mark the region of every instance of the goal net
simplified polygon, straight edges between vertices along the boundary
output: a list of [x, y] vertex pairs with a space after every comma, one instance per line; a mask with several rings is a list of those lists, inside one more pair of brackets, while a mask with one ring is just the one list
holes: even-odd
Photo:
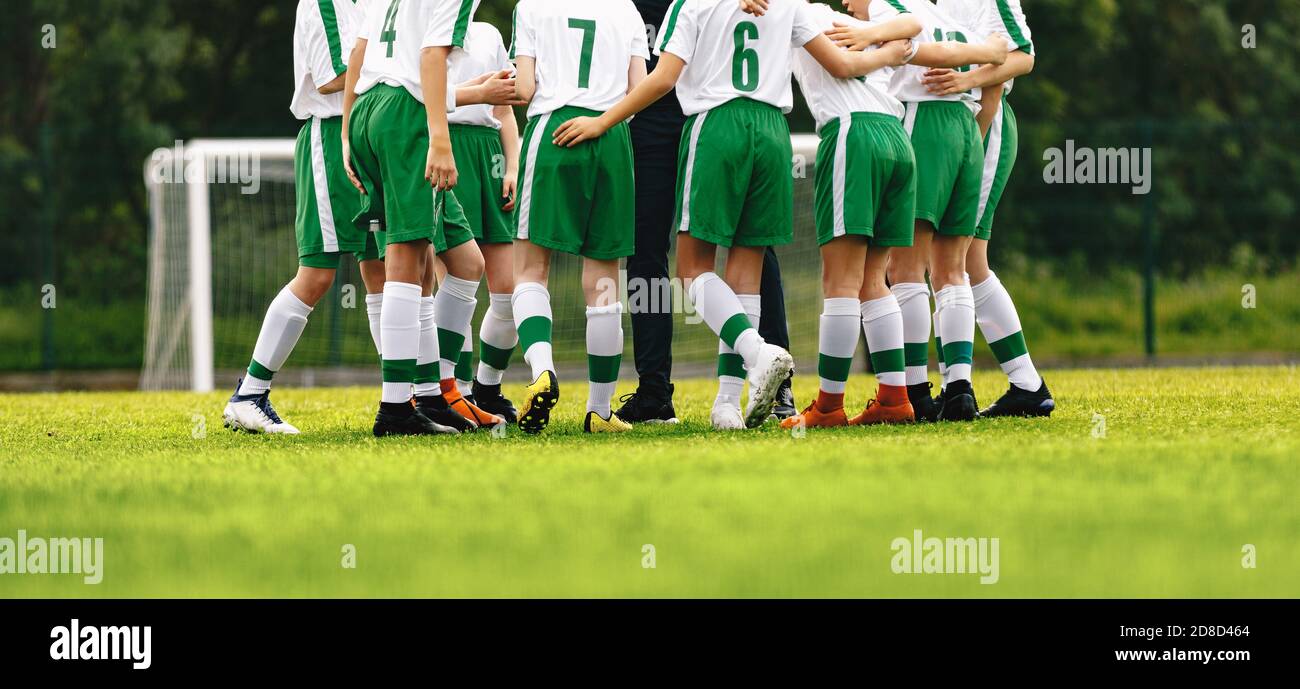
[[[144, 165], [150, 212], [147, 333], [141, 387], [147, 390], [181, 389], [204, 391], [233, 384], [249, 360], [267, 305], [296, 272], [294, 140], [195, 140], [155, 151]], [[277, 379], [291, 385], [369, 384], [377, 380], [377, 358], [369, 332], [362, 282], [354, 260], [344, 259], [332, 291], [316, 307], [300, 342]], [[777, 249], [783, 275], [792, 353], [806, 371], [815, 371], [820, 294], [820, 264], [813, 214], [813, 174], [817, 140], [813, 135], [795, 135], [792, 170], [795, 180], [795, 242]], [[585, 370], [585, 318], [578, 257], [555, 253], [549, 284], [553, 302], [556, 365], [580, 378]], [[679, 283], [672, 281], [674, 321], [673, 338], [674, 379], [715, 375], [717, 339], [686, 304]], [[635, 382], [629, 315], [625, 317], [626, 341], [622, 381]], [[506, 379], [519, 382], [528, 376], [517, 351]], [[479, 317], [488, 304], [485, 284], [479, 294]]]

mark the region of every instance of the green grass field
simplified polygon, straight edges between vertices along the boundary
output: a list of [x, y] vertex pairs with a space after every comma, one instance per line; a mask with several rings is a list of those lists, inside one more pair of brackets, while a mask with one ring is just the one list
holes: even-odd
[[[1060, 409], [1050, 420], [987, 420], [968, 425], [810, 431], [802, 439], [777, 429], [721, 435], [706, 428], [713, 381], [686, 381], [677, 388], [681, 427], [645, 428], [621, 437], [583, 437], [577, 418], [586, 385], [568, 384], [557, 423], [547, 435], [376, 440], [367, 434], [376, 389], [277, 390], [279, 410], [306, 432], [296, 439], [234, 435], [219, 426], [223, 394], [83, 394], [0, 396], [0, 535], [104, 537], [104, 582], [88, 587], [75, 575], [0, 575], [0, 597], [412, 597], [511, 596], [760, 597], [1292, 597], [1300, 595], [1300, 411], [1296, 367], [1227, 369], [1093, 370], [1048, 372]], [[977, 576], [892, 574], [890, 542], [917, 529], [927, 536], [999, 538], [1000, 581], [981, 586]], [[975, 382], [985, 403], [1003, 390], [1002, 376], [985, 370]], [[869, 381], [857, 376], [849, 387], [852, 405], [864, 403]], [[802, 402], [814, 391], [815, 377], [803, 376], [795, 390]], [[1256, 546], [1257, 568], [1242, 568], [1244, 544]], [[356, 548], [356, 568], [340, 566], [345, 543]], [[655, 546], [655, 568], [643, 568], [644, 544]]]

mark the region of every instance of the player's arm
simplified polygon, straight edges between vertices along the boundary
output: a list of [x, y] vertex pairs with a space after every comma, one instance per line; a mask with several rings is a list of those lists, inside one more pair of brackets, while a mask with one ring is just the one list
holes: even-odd
[[421, 86], [424, 99], [429, 137], [429, 149], [426, 160], [425, 178], [438, 190], [450, 190], [456, 186], [458, 175], [451, 147], [446, 107], [448, 83], [447, 59], [452, 49], [448, 46], [434, 46], [421, 49], [420, 70]]
[[524, 104], [530, 103], [536, 92], [536, 62], [534, 57], [520, 54], [516, 59], [516, 96]]
[[647, 62], [643, 57], [635, 56], [630, 60], [628, 74], [628, 88], [627, 93], [630, 94], [640, 83], [648, 77]]
[[503, 106], [526, 105], [516, 96], [516, 80], [508, 69], [495, 72], [489, 72], [456, 86], [456, 106], [482, 105]]
[[983, 43], [977, 44], [952, 41], [922, 43], [916, 55], [909, 63], [913, 65], [929, 67], [958, 67], [987, 64], [998, 65], [1004, 64], [1008, 56], [1007, 42], [1005, 37], [995, 34]]
[[870, 26], [852, 26], [835, 23], [835, 28], [825, 31], [826, 36], [837, 46], [851, 50], [860, 51], [874, 45], [885, 43], [890, 41], [915, 38], [922, 31], [923, 27], [919, 20], [907, 13], [884, 22]]
[[769, 0], [739, 0], [739, 6], [741, 10], [751, 15], [760, 17], [764, 15], [769, 5]]
[[990, 129], [994, 118], [1002, 104], [1003, 89], [1001, 83], [983, 89], [981, 93], [981, 107], [975, 118], [980, 130], [981, 138], [985, 137]]
[[340, 92], [344, 89], [346, 80], [346, 72], [345, 72], [326, 84], [318, 88], [318, 92], [323, 95], [329, 95]]
[[365, 195], [365, 190], [353, 168], [350, 153], [349, 128], [351, 112], [356, 99], [356, 87], [362, 67], [367, 44], [367, 40], [363, 38], [358, 38], [350, 56], [345, 76], [342, 121], [342, 155], [345, 169], [348, 177], [352, 184]]
[[965, 92], [975, 88], [987, 88], [1001, 85], [1012, 79], [1029, 74], [1034, 69], [1035, 57], [1021, 50], [1014, 50], [1008, 54], [1005, 62], [1001, 65], [985, 64], [967, 72], [959, 72], [944, 68], [931, 69], [921, 78], [929, 91], [942, 96]]
[[848, 51], [838, 48], [826, 35], [819, 35], [803, 47], [833, 77], [844, 79], [862, 76], [884, 67], [904, 65], [913, 51], [911, 42], [907, 40], [890, 41], [876, 50], [864, 51]]
[[597, 117], [578, 117], [564, 123], [554, 132], [553, 141], [554, 145], [571, 147], [585, 141], [598, 138], [614, 126], [637, 114], [673, 90], [687, 64], [678, 56], [668, 52], [663, 52], [654, 71], [647, 76], [617, 104], [607, 112]]
[[517, 186], [520, 152], [520, 135], [518, 125], [513, 108], [507, 105], [499, 105], [494, 108], [494, 115], [502, 124], [500, 134], [505, 160], [505, 167], [502, 192], [502, 198], [506, 201], [502, 207], [506, 211], [513, 211], [516, 203]]

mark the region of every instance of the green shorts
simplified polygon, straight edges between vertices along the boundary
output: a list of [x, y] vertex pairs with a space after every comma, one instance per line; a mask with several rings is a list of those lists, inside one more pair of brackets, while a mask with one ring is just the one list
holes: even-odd
[[598, 260], [623, 258], [633, 254], [635, 242], [635, 184], [630, 132], [626, 123], [620, 123], [600, 138], [571, 148], [556, 147], [552, 142], [553, 131], [568, 120], [582, 116], [599, 116], [599, 112], [577, 107], [563, 107], [555, 111], [532, 118], [526, 128], [522, 146], [524, 155], [519, 174], [521, 180], [515, 217], [516, 237], [547, 248]]
[[787, 122], [780, 108], [748, 99], [738, 98], [688, 118], [683, 130], [679, 151], [679, 173], [674, 227], [698, 239], [720, 246], [769, 246], [787, 244], [793, 240], [793, 150]]
[[357, 98], [353, 108], [349, 136], [354, 169], [366, 190], [354, 223], [357, 228], [368, 228], [377, 219], [383, 228], [387, 245], [428, 239], [438, 254], [474, 238], [454, 193], [436, 191], [423, 176], [429, 145], [425, 107], [404, 89], [380, 84]]
[[915, 219], [930, 222], [940, 235], [974, 236], [976, 229], [983, 165], [983, 148], [976, 119], [965, 103], [954, 101], [907, 102], [904, 126], [909, 132], [915, 153], [917, 180]]
[[458, 181], [455, 191], [475, 239], [487, 243], [510, 243], [513, 239], [513, 221], [511, 213], [503, 210], [502, 206], [508, 202], [502, 195], [505, 166], [505, 158], [499, 130], [489, 126], [453, 124], [449, 127], [458, 173]]
[[978, 212], [979, 216], [975, 237], [986, 241], [990, 239], [996, 210], [1007, 185], [1018, 154], [1018, 129], [1016, 117], [1008, 101], [1004, 96], [1001, 109], [995, 117], [985, 140], [985, 154], [980, 201]]
[[329, 118], [312, 118], [305, 123], [298, 136], [295, 149], [296, 201], [295, 229], [300, 265], [319, 268], [337, 268], [342, 253], [353, 253], [360, 261], [377, 259], [379, 254], [374, 233], [359, 228], [352, 222], [361, 205], [361, 195], [349, 181], [342, 160], [341, 139], [342, 117]]
[[915, 162], [911, 144], [899, 120], [889, 114], [858, 112], [830, 121], [821, 128], [815, 171], [815, 204], [818, 241], [822, 246], [837, 237], [855, 235], [868, 237], [872, 246], [892, 247], [913, 245], [916, 183]]

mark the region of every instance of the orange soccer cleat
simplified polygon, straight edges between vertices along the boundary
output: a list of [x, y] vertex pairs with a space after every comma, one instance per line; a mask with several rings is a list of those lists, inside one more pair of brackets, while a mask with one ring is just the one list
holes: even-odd
[[812, 428], [817, 427], [821, 428], [842, 427], [850, 424], [842, 407], [838, 407], [828, 411], [823, 411], [817, 407], [817, 403], [812, 403], [801, 413], [783, 420], [779, 425], [784, 429], [792, 429], [798, 427]]
[[475, 423], [480, 428], [491, 428], [505, 423], [505, 419], [500, 416], [486, 412], [470, 402], [461, 394], [456, 386], [454, 379], [449, 379], [451, 385], [447, 385], [448, 381], [442, 381], [441, 387], [443, 396], [451, 410], [463, 417]]
[[905, 399], [900, 403], [889, 405], [883, 404], [874, 399], [869, 401], [863, 412], [849, 421], [850, 425], [906, 424], [915, 422], [915, 414], [911, 403]]

